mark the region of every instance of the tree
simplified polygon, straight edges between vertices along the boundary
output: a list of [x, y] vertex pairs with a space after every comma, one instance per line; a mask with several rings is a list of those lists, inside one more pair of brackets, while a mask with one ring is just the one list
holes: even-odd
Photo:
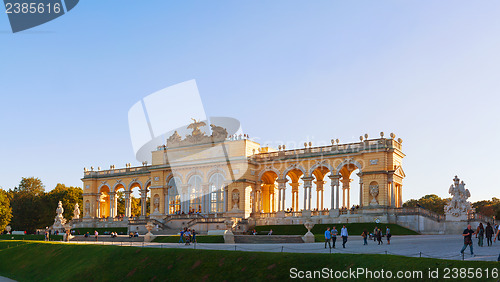
[[475, 208], [477, 212], [489, 217], [496, 216], [496, 218], [500, 218], [500, 200], [497, 198], [493, 197], [491, 201], [489, 200], [484, 200], [476, 202], [472, 204], [473, 208]]
[[431, 195], [426, 195], [421, 198], [418, 200], [413, 199], [406, 201], [403, 205], [403, 207], [421, 207], [439, 214], [444, 214], [444, 206], [448, 203], [448, 199], [443, 199], [438, 196], [434, 194], [429, 194]]
[[63, 205], [64, 210], [63, 215], [66, 220], [71, 220], [73, 217], [73, 213], [76, 203], [78, 203], [80, 207], [80, 211], [82, 211], [83, 199], [83, 190], [78, 187], [67, 186], [63, 184], [58, 183], [54, 189], [48, 193], [46, 193], [42, 196], [43, 208], [41, 222], [41, 227], [48, 226], [52, 225], [56, 214], [55, 210], [56, 210], [59, 201], [61, 201]]
[[0, 189], [0, 233], [2, 233], [5, 228], [9, 223], [12, 217], [12, 210], [10, 206], [10, 201], [7, 193], [4, 191]]
[[19, 186], [14, 189], [14, 192], [25, 192], [38, 196], [42, 195], [44, 192], [44, 186], [42, 182], [39, 178], [32, 177], [28, 177], [28, 178], [23, 177], [19, 185]]
[[131, 203], [131, 216], [135, 217], [136, 216], [140, 216], [141, 214], [141, 202], [140, 204], [141, 199], [140, 198], [136, 198], [131, 195], [130, 201]]
[[34, 233], [36, 229], [40, 224], [41, 212], [43, 206], [40, 200], [41, 197], [38, 197], [29, 190], [24, 190], [14, 189], [14, 191], [8, 191], [13, 194], [11, 200], [12, 216], [11, 225], [14, 230], [25, 231], [30, 233]]

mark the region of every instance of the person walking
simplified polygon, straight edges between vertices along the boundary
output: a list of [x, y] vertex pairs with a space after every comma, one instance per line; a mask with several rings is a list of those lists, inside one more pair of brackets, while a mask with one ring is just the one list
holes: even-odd
[[324, 234], [325, 236], [325, 249], [327, 245], [327, 242], [329, 247], [331, 250], [331, 245], [330, 241], [331, 239], [331, 235], [330, 228], [328, 227]]
[[378, 227], [376, 226], [373, 231], [373, 239], [375, 243], [377, 239], [377, 235]]
[[378, 229], [377, 232], [376, 238], [377, 236], [378, 245], [379, 245], [383, 244], [382, 237], [383, 235], [381, 229]]
[[195, 243], [196, 243], [196, 234], [197, 234], [195, 230], [193, 228], [192, 233], [192, 242]]
[[345, 225], [344, 224], [341, 230], [341, 236], [343, 241], [342, 242], [343, 248], [345, 248], [345, 245], [348, 239], [348, 231]]
[[470, 248], [471, 255], [474, 256], [473, 249], [472, 237], [475, 233], [472, 229], [470, 224], [466, 227], [468, 228], [464, 230], [462, 235], [464, 238], [464, 245], [461, 251], [459, 252], [462, 254], [464, 254], [465, 249], [466, 249], [468, 245]]
[[333, 226], [331, 231], [331, 235], [332, 245], [334, 249], [336, 247], [336, 243], [338, 232], [339, 231], [337, 231], [335, 226]]
[[98, 236], [99, 234], [97, 230], [94, 231], [95, 240], [97, 243], [98, 239]]
[[489, 221], [485, 229], [485, 235], [487, 240], [487, 244], [488, 246], [492, 246], [492, 238], [494, 234], [494, 232], [493, 228], [490, 223]]
[[181, 229], [180, 234], [180, 238], [178, 243], [184, 243], [184, 238], [183, 240], [185, 230], [183, 229]]
[[483, 247], [484, 243], [484, 234], [485, 232], [484, 227], [482, 223], [481, 222], [477, 228], [476, 233], [476, 238], [478, 238], [478, 245], [479, 247]]
[[392, 236], [391, 232], [388, 226], [386, 226], [386, 232], [387, 244], [390, 245], [390, 241]]
[[[497, 228], [497, 229], [494, 241], [495, 243], [498, 237], [500, 242], [500, 224]], [[500, 262], [500, 253], [497, 260]]]
[[363, 239], [363, 245], [367, 245], [367, 241], [368, 233], [366, 229], [365, 229], [361, 235]]

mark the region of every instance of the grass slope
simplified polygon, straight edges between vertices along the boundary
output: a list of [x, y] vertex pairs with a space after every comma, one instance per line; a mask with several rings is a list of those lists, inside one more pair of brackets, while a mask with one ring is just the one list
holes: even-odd
[[[196, 239], [198, 243], [224, 243], [224, 239], [222, 235], [198, 235], [197, 234]], [[154, 239], [153, 242], [164, 243], [178, 243], [181, 236], [177, 235], [172, 235], [170, 236], [159, 236]]]
[[[346, 270], [358, 267], [367, 268], [371, 270], [421, 270], [427, 276], [427, 269], [451, 267], [498, 268], [498, 262], [474, 262], [450, 261], [422, 258], [412, 258], [388, 255], [313, 254], [281, 253], [256, 253], [233, 251], [214, 251], [183, 249], [166, 249], [87, 245], [68, 245], [59, 243], [27, 242], [19, 242], [19, 246], [12, 247], [13, 241], [0, 242], [0, 275], [21, 281], [191, 281], [275, 281], [290, 280], [290, 268], [295, 267], [301, 270], [320, 270], [325, 267], [337, 270]], [[428, 280], [424, 278], [413, 281]], [[482, 281], [488, 281], [483, 277]]]
[[126, 232], [128, 231], [127, 227], [112, 227], [108, 228], [76, 228], [71, 230], [73, 230], [78, 234], [83, 235], [88, 232], [91, 235], [95, 234], [94, 233], [94, 231], [98, 231], [100, 235], [103, 235], [106, 231], [108, 235], [109, 234], [112, 232], [116, 232], [120, 235], [124, 235], [129, 233]]
[[[308, 230], [303, 225], [268, 225], [264, 226], [255, 226], [256, 231], [260, 234], [266, 234], [271, 228], [273, 231], [273, 235], [304, 235]], [[373, 230], [377, 224], [373, 223], [348, 223], [350, 224], [345, 224], [348, 230], [349, 236], [360, 236], [365, 228], [368, 232], [373, 232]], [[382, 231], [385, 235], [386, 225], [391, 229], [391, 235], [418, 235], [418, 233], [414, 231], [398, 225], [394, 224], [378, 224], [378, 226]], [[340, 235], [340, 230], [344, 224], [316, 224], [311, 231], [314, 235], [324, 234], [327, 227], [335, 226]]]
[[[26, 235], [11, 235], [3, 234], [1, 235], [0, 236], [0, 240], [33, 240], [44, 241], [45, 236], [43, 235], [36, 235], [32, 234]], [[61, 235], [50, 235], [49, 237], [50, 241], [61, 241], [63, 238], [63, 236]]]

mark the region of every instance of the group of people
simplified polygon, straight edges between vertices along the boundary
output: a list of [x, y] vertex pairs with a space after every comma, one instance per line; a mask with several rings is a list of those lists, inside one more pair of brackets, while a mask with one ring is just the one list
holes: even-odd
[[[368, 245], [368, 239], [374, 239], [374, 241], [378, 241], [378, 245], [383, 244], [382, 238], [384, 236], [380, 228], [375, 227], [373, 233], [369, 233], [366, 229], [361, 234], [363, 241], [363, 245]], [[335, 248], [336, 241], [337, 239], [338, 231], [334, 225], [332, 228], [328, 227], [324, 234], [325, 238], [325, 248], [328, 246], [332, 247], [330, 243], [331, 241], [333, 244], [333, 248]], [[340, 232], [340, 236], [342, 237], [342, 244], [344, 249], [347, 242], [348, 237], [348, 233], [347, 229], [344, 224]], [[386, 225], [386, 233], [385, 237], [387, 238], [387, 244], [390, 244], [390, 239], [392, 235], [390, 229]]]
[[[328, 227], [324, 234], [325, 236], [325, 248], [327, 248], [327, 243], [330, 249], [336, 247], [336, 241], [337, 239], [338, 231], [334, 225], [332, 228]], [[344, 224], [340, 232], [340, 236], [342, 237], [342, 245], [344, 249], [348, 239], [348, 231], [345, 225]]]
[[187, 227], [185, 228], [180, 230], [180, 236], [179, 243], [185, 243], [185, 245], [190, 245], [191, 242], [196, 243], [196, 231], [193, 229], [188, 229]]
[[495, 230], [499, 230], [499, 226], [497, 225], [493, 226], [488, 222], [485, 228], [481, 222], [479, 225], [476, 230], [475, 235], [475, 236], [478, 240], [478, 246], [483, 248], [484, 244], [484, 237], [486, 237], [487, 242], [487, 246], [491, 246], [494, 244], [493, 243], [492, 239], [495, 234]]
[[[500, 225], [493, 226], [488, 221], [486, 228], [484, 226], [481, 222], [476, 229], [477, 230], [473, 230], [471, 225], [469, 224], [465, 230], [463, 231], [462, 235], [464, 239], [464, 244], [460, 252], [462, 255], [469, 246], [471, 255], [474, 256], [472, 236], [473, 238], [474, 234], [478, 241], [478, 246], [483, 248], [484, 244], [484, 237], [486, 237], [488, 246], [492, 246], [494, 241], [495, 243], [498, 239], [500, 242]], [[500, 261], [500, 254], [497, 260]], [[493, 242], [491, 241], [494, 236]]]

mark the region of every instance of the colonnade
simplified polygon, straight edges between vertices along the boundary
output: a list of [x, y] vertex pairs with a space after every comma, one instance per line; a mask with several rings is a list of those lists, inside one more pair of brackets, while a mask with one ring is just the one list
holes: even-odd
[[[303, 183], [295, 182], [288, 183], [291, 187], [291, 211], [299, 211], [299, 187], [303, 184], [303, 210], [313, 210], [312, 203], [313, 183], [316, 189], [316, 204], [315, 208], [318, 210], [323, 210], [327, 208], [331, 209], [350, 208], [351, 206], [350, 192], [352, 179], [343, 177], [342, 175], [333, 175], [329, 176], [330, 180], [330, 189], [331, 193], [330, 206], [326, 207], [324, 204], [325, 201], [324, 196], [326, 180], [317, 180], [313, 177], [302, 177]], [[252, 192], [252, 212], [275, 212], [286, 211], [286, 200], [287, 183], [290, 179], [276, 179], [277, 184], [268, 184], [261, 181], [256, 183]], [[363, 182], [360, 176], [360, 186], [359, 205], [361, 206], [363, 202]], [[342, 187], [342, 204], [340, 207], [340, 190]], [[397, 197], [395, 193], [394, 197]]]

